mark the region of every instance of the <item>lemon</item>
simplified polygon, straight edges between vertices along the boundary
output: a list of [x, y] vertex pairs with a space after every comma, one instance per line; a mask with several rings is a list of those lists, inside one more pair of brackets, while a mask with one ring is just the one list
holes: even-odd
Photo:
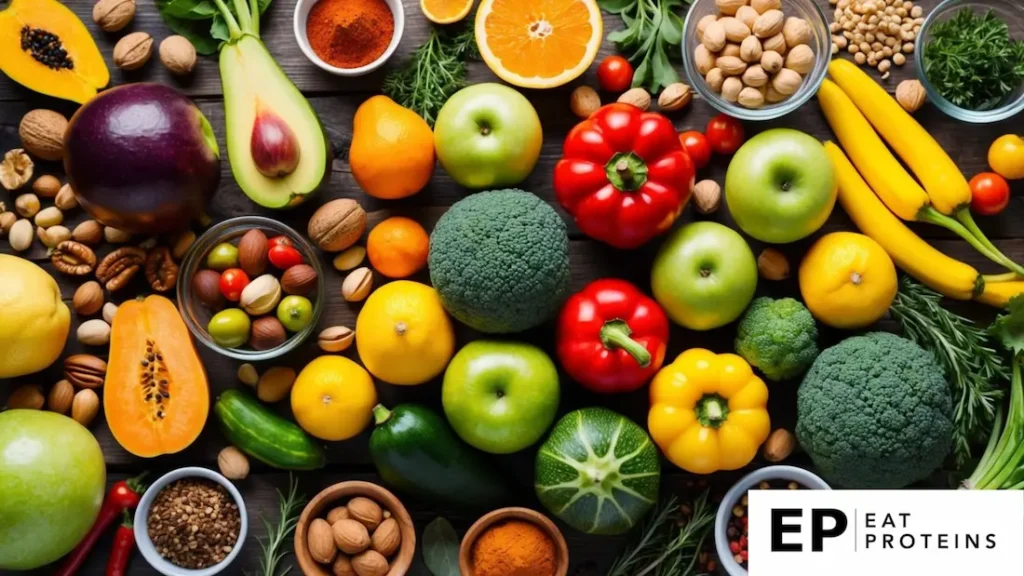
[[32, 262], [16, 256], [0, 254], [0, 359], [0, 380], [41, 371], [54, 362], [63, 350], [70, 327], [70, 311], [63, 301], [56, 281], [40, 267]]

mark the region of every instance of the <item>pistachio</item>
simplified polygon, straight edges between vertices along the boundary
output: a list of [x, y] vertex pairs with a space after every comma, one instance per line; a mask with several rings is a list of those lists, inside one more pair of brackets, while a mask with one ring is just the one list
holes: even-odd
[[8, 234], [8, 238], [10, 246], [15, 252], [22, 252], [27, 250], [31, 247], [34, 237], [34, 229], [30, 220], [24, 219], [16, 221], [11, 227]]
[[78, 341], [82, 344], [89, 346], [104, 346], [108, 344], [110, 339], [111, 326], [101, 319], [92, 319], [80, 324], [76, 333]]
[[64, 184], [58, 192], [53, 204], [63, 211], [72, 210], [78, 206], [78, 202], [73, 190], [69, 184]]
[[282, 292], [280, 282], [273, 274], [264, 274], [251, 281], [242, 291], [239, 303], [244, 310], [251, 315], [258, 316], [268, 313], [275, 308], [280, 301]]
[[373, 275], [371, 270], [366, 267], [360, 267], [351, 272], [344, 280], [342, 286], [342, 294], [345, 300], [351, 302], [358, 302], [364, 300], [369, 294], [372, 289], [373, 281]]
[[18, 196], [15, 200], [15, 211], [21, 216], [25, 218], [33, 218], [40, 210], [40, 201], [37, 195], [33, 193], [26, 193]]
[[36, 213], [34, 220], [36, 225], [44, 228], [48, 228], [52, 226], [57, 226], [63, 222], [64, 216], [61, 210], [55, 206], [50, 206]]
[[335, 269], [342, 272], [352, 270], [361, 264], [365, 258], [366, 254], [366, 248], [362, 246], [353, 246], [339, 253], [334, 259], [332, 263]]
[[690, 87], [683, 83], [680, 82], [671, 84], [665, 88], [659, 96], [658, 101], [659, 108], [665, 111], [677, 111], [687, 106], [691, 102], [693, 93]]
[[693, 192], [693, 196], [696, 209], [703, 214], [709, 214], [715, 212], [719, 207], [721, 200], [721, 188], [715, 181], [709, 179], [698, 182], [694, 187]]
[[318, 344], [323, 351], [328, 352], [341, 352], [349, 348], [354, 340], [355, 334], [353, 330], [344, 326], [333, 326], [323, 330], [319, 335], [318, 340]]

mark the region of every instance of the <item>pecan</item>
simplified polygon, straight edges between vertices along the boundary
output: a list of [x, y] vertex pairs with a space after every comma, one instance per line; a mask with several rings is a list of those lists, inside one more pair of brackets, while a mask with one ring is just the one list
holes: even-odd
[[64, 361], [64, 368], [65, 378], [76, 388], [86, 388], [95, 389], [103, 386], [107, 365], [101, 358], [86, 354], [77, 354], [67, 357]]
[[178, 266], [174, 263], [170, 249], [165, 246], [160, 246], [151, 251], [147, 258], [145, 272], [147, 280], [154, 291], [159, 292], [166, 292], [174, 288], [178, 277], [179, 270]]
[[106, 289], [112, 292], [125, 287], [146, 262], [146, 251], [137, 247], [122, 247], [108, 254], [100, 263], [96, 270], [96, 276], [99, 281], [104, 284]]
[[92, 249], [81, 243], [74, 241], [66, 240], [54, 247], [51, 256], [51, 260], [56, 269], [65, 274], [76, 276], [82, 276], [90, 273], [96, 267], [96, 256]]

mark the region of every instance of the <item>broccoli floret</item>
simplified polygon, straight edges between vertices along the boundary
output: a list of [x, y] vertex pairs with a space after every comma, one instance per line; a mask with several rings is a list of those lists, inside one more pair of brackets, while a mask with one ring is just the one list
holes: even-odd
[[792, 379], [804, 372], [819, 354], [817, 343], [817, 328], [813, 317], [803, 304], [793, 298], [774, 299], [766, 297], [754, 299], [739, 323], [735, 345], [736, 352], [764, 374], [769, 380], [776, 381]]
[[533, 194], [512, 189], [476, 193], [457, 202], [438, 221], [431, 235], [428, 262], [431, 281], [448, 312], [458, 320], [482, 332], [505, 333], [522, 331], [542, 323], [554, 314], [568, 295], [570, 276], [567, 233], [564, 222], [551, 206]]
[[950, 449], [953, 426], [951, 395], [941, 368], [931, 354], [913, 342], [892, 334], [876, 332], [847, 339], [823, 351], [811, 367], [800, 386], [798, 396], [797, 438], [824, 477], [839, 486], [865, 489], [900, 488], [926, 477], [940, 465]]

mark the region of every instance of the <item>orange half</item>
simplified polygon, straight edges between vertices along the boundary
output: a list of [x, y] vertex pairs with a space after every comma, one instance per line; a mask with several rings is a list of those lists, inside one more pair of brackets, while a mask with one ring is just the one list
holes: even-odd
[[432, 22], [438, 24], [451, 24], [462, 20], [467, 16], [473, 5], [474, 0], [420, 0], [420, 8], [424, 15]]
[[482, 0], [477, 12], [475, 31], [477, 43], [482, 57], [494, 73], [508, 83], [525, 88], [552, 88], [566, 84], [581, 75], [590, 65], [597, 55], [603, 32], [601, 13], [595, 0]]

